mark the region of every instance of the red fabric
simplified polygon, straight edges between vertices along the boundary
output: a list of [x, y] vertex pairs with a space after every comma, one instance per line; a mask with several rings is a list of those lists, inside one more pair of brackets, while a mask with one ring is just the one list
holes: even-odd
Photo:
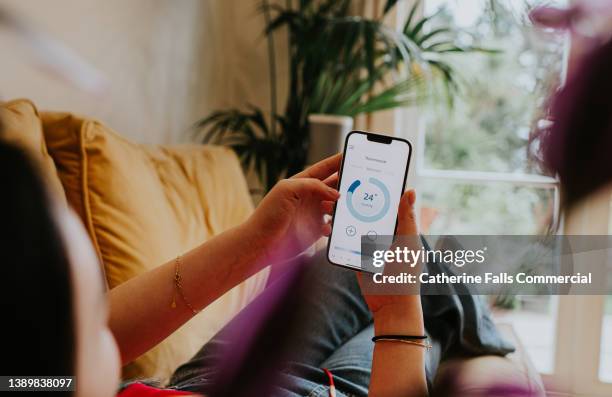
[[160, 389], [152, 387], [139, 383], [134, 383], [121, 391], [116, 397], [159, 397], [182, 396], [197, 396], [190, 393], [173, 390], [164, 389]]

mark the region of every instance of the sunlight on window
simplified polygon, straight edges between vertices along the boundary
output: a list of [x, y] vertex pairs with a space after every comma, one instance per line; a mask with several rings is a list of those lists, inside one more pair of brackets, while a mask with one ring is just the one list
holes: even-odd
[[447, 234], [523, 235], [540, 234], [546, 234], [552, 222], [553, 212], [553, 189], [536, 188], [524, 186], [516, 186], [505, 183], [497, 183], [486, 185], [472, 185], [465, 183], [450, 183], [445, 181], [429, 180], [423, 180], [419, 186], [422, 195], [421, 220], [421, 229], [423, 233], [432, 235]]
[[[525, 2], [488, 1], [472, 0], [464, 4], [453, 0], [437, 1], [438, 8], [431, 8], [432, 12], [437, 10], [441, 25], [455, 27], [463, 32], [460, 36], [468, 44], [484, 50], [471, 56], [449, 54], [448, 58], [460, 73], [458, 78], [459, 94], [451, 111], [443, 108], [431, 113], [427, 123], [425, 167], [435, 169], [456, 169], [497, 172], [541, 173], [537, 162], [530, 162], [527, 151], [530, 132], [544, 115], [543, 110], [546, 100], [560, 83], [566, 39], [560, 34], [542, 32], [531, 25], [526, 15], [529, 9]], [[473, 21], [469, 26], [461, 25], [468, 20]]]
[[[429, 0], [424, 3], [426, 16], [438, 12], [439, 28], [450, 27], [461, 30], [459, 36], [463, 44], [482, 48], [483, 52], [464, 56], [449, 55], [448, 60], [460, 71], [459, 94], [454, 101], [452, 111], [439, 106], [427, 116], [423, 168], [434, 171], [419, 180], [421, 196], [420, 222], [422, 230], [428, 234], [547, 234], [553, 222], [555, 207], [554, 190], [548, 185], [496, 181], [478, 184], [452, 177], [426, 178], [436, 172], [458, 171], [465, 176], [472, 172], [507, 173], [526, 176], [542, 174], [539, 165], [528, 157], [528, 145], [533, 128], [543, 117], [547, 98], [560, 84], [566, 45], [564, 35], [540, 31], [531, 26], [527, 14], [530, 8], [543, 1], [479, 0]], [[552, 373], [554, 369], [557, 298], [548, 296], [489, 297], [497, 321], [511, 324], [537, 369], [544, 373]], [[566, 2], [546, 0], [547, 4], [562, 4]]]
[[483, 0], [461, 0], [460, 5], [458, 1], [438, 0], [428, 0], [425, 4], [425, 13], [429, 15], [444, 7], [446, 7], [453, 15], [456, 26], [463, 28], [468, 28], [474, 26], [482, 11], [483, 7]]

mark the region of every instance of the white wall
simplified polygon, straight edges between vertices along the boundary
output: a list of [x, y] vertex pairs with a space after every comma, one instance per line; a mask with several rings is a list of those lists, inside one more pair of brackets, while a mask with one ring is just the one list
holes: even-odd
[[214, 109], [251, 103], [268, 108], [269, 94], [268, 68], [262, 16], [258, 10], [259, 0], [34, 0], [0, 0], [0, 7], [12, 10], [39, 29], [61, 40], [102, 72], [110, 82], [107, 92], [99, 98], [81, 91], [36, 68], [25, 55], [22, 47], [6, 30], [0, 29], [0, 99], [23, 97], [31, 98], [41, 109], [67, 110], [95, 117], [133, 140], [151, 143], [171, 143], [193, 139], [187, 130], [194, 121]]

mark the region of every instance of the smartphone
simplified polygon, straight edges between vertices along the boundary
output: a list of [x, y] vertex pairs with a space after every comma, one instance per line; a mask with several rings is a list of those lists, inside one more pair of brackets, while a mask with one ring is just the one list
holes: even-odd
[[360, 131], [352, 131], [346, 137], [338, 187], [341, 196], [336, 204], [332, 221], [332, 231], [328, 241], [327, 256], [329, 263], [357, 270], [362, 270], [361, 253], [361, 240], [363, 235], [375, 243], [378, 236], [395, 234], [399, 202], [405, 187], [412, 147], [408, 140]]

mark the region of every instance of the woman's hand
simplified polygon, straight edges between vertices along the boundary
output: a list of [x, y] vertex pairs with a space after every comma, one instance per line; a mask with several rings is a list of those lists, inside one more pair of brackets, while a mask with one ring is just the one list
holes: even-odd
[[[372, 282], [363, 278], [371, 276], [364, 274], [359, 274], [359, 280], [365, 300], [373, 314], [376, 334], [423, 334], [422, 316], [418, 286], [416, 290], [411, 285], [410, 292], [402, 292], [401, 288], [396, 291], [389, 291], [385, 294], [371, 294], [373, 288], [385, 288], [385, 285], [378, 285], [374, 287]], [[411, 250], [418, 250], [422, 247], [419, 235], [414, 211], [415, 191], [410, 189], [401, 197], [398, 213], [398, 222], [396, 243], [389, 249], [394, 250], [398, 246], [403, 249], [404, 245]], [[410, 272], [418, 276], [421, 269], [421, 264], [416, 264], [412, 267], [405, 263], [386, 263], [384, 271], [384, 275], [391, 275], [403, 272]], [[393, 285], [387, 285], [388, 288], [398, 288]], [[364, 288], [365, 283], [370, 283], [367, 288]]]
[[[110, 325], [121, 351], [123, 363], [127, 363], [149, 350], [194, 316], [193, 309], [198, 310], [205, 308], [228, 291], [260, 270], [262, 266], [297, 255], [323, 235], [330, 234], [330, 225], [324, 223], [323, 216], [330, 213], [339, 195], [335, 188], [338, 178], [337, 173], [342, 156], [336, 155], [287, 180], [279, 182], [262, 201], [250, 218], [242, 224], [218, 234], [180, 257], [139, 275], [109, 291], [111, 306]], [[182, 300], [178, 298], [175, 283], [170, 282], [175, 278], [179, 262], [180, 268]], [[175, 307], [169, 304], [176, 301]]]
[[[375, 344], [373, 356], [371, 376], [368, 395], [375, 397], [414, 396], [427, 396], [427, 385], [425, 371], [425, 347], [390, 341], [382, 341]], [[360, 282], [365, 299], [370, 309], [373, 313], [375, 335], [424, 335], [423, 316], [418, 287], [408, 291], [384, 291], [390, 294], [367, 294], [368, 288], [364, 289], [367, 275], [360, 275]], [[397, 235], [393, 248], [397, 246], [414, 250], [421, 249], [414, 212], [415, 192], [411, 190], [403, 195], [399, 205]], [[410, 267], [405, 263], [386, 263], [384, 271], [384, 275], [392, 275], [404, 271], [409, 271], [416, 275], [420, 272], [420, 266]]]
[[329, 235], [331, 231], [331, 225], [324, 221], [324, 215], [332, 213], [335, 201], [339, 198], [339, 192], [335, 189], [338, 178], [338, 171], [341, 161], [341, 155], [337, 154], [314, 165], [289, 179], [280, 180], [264, 198], [246, 224], [248, 234], [255, 237], [256, 244], [264, 250], [265, 260], [269, 264], [285, 260], [297, 255], [306, 249], [323, 236]]

